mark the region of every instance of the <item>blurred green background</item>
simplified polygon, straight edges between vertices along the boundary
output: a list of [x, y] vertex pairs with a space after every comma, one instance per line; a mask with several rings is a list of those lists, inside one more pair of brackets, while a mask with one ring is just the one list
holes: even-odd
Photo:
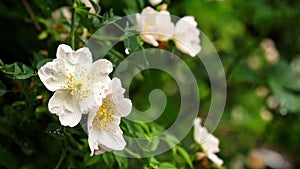
[[[191, 15], [195, 17], [202, 32], [211, 40], [221, 59], [226, 73], [227, 83], [227, 98], [225, 110], [218, 128], [214, 133], [220, 140], [221, 151], [219, 155], [225, 162], [225, 166], [230, 169], [253, 168], [277, 168], [267, 163], [263, 156], [267, 156], [259, 150], [269, 150], [279, 154], [295, 168], [300, 168], [300, 89], [300, 1], [284, 0], [225, 0], [221, 1], [205, 0], [165, 0], [171, 14], [181, 17]], [[80, 140], [81, 145], [77, 143], [61, 142], [57, 136], [53, 137], [44, 131], [50, 130], [48, 123], [57, 122], [57, 117], [50, 114], [47, 109], [47, 102], [51, 94], [45, 88], [36, 75], [37, 70], [44, 59], [55, 58], [56, 47], [61, 43], [70, 43], [70, 25], [65, 18], [56, 21], [51, 13], [59, 8], [72, 5], [71, 1], [35, 0], [1, 0], [0, 5], [0, 59], [1, 72], [0, 78], [0, 168], [54, 168], [62, 153], [61, 148], [67, 148], [68, 156], [63, 162], [62, 167], [77, 168], [89, 160], [89, 151], [80, 126], [74, 129], [67, 128], [70, 139]], [[167, 75], [153, 71], [155, 84], [144, 83], [148, 80], [138, 77], [131, 87], [131, 96], [134, 106], [143, 109], [149, 107], [148, 95], [150, 88], [163, 87], [171, 79]], [[138, 13], [149, 4], [146, 0], [134, 1], [130, 0], [108, 1], [103, 0], [99, 2], [101, 16], [112, 8], [115, 16], [123, 16], [134, 13]], [[200, 117], [205, 117], [210, 105], [210, 85], [207, 77], [199, 75], [201, 102], [199, 113]], [[91, 34], [103, 25], [96, 22], [95, 18], [82, 19], [86, 16], [80, 16], [77, 33], [82, 34], [82, 27], [87, 27]], [[170, 92], [166, 113], [175, 111], [178, 100], [176, 94]], [[182, 57], [192, 68], [194, 72], [199, 73], [198, 69], [193, 66], [193, 59], [186, 56]], [[177, 116], [175, 112], [168, 117], [158, 123], [169, 123]], [[84, 40], [77, 36], [78, 46], [84, 44]], [[188, 149], [188, 141], [184, 139], [182, 146]], [[112, 157], [107, 155], [100, 160], [104, 161]]]

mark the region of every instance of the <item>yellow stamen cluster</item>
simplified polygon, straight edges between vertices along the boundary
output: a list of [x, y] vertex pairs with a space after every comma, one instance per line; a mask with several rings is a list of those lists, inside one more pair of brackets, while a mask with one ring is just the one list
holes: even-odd
[[113, 107], [112, 102], [110, 98], [106, 98], [104, 99], [102, 104], [99, 108], [93, 121], [93, 126], [94, 126], [100, 129], [104, 130], [108, 130], [108, 128], [107, 128], [109, 124], [110, 123], [114, 121], [114, 117], [111, 116], [115, 114]]
[[[67, 84], [61, 87], [66, 90], [70, 90], [71, 91], [71, 95], [75, 96], [75, 100], [80, 101], [81, 101], [89, 96], [88, 95], [92, 93], [92, 90], [88, 89], [85, 89], [84, 91], [84, 85], [83, 87], [84, 82], [83, 81], [85, 80], [75, 80], [74, 75], [71, 73], [70, 72], [67, 78]], [[79, 70], [79, 71], [75, 73], [75, 76], [77, 77], [81, 77], [81, 79], [85, 79], [88, 81], [93, 81], [94, 79], [93, 73], [90, 75], [86, 75], [87, 69], [83, 67], [80, 69], [76, 69]], [[79, 76], [76, 75], [77, 73]], [[68, 69], [65, 70], [68, 71]]]

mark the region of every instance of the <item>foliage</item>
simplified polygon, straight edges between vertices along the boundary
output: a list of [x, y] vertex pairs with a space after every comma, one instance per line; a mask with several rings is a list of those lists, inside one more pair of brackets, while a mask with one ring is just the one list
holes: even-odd
[[[82, 47], [90, 35], [105, 25], [125, 15], [139, 12], [150, 3], [145, 0], [100, 1], [100, 4], [92, 3], [97, 13], [91, 14], [88, 7], [78, 0], [52, 1], [31, 0], [11, 1], [5, 0], [0, 2], [1, 53], [0, 70], [0, 168], [130, 168], [134, 167], [154, 169], [187, 168], [215, 168], [204, 160], [197, 160], [201, 148], [192, 141], [192, 130], [179, 145], [174, 144], [178, 141], [171, 134], [167, 134], [160, 140], [149, 140], [147, 146], [138, 145], [145, 151], [155, 150], [159, 144], [166, 144], [173, 148], [169, 151], [156, 157], [140, 158], [138, 153], [124, 150], [138, 158], [127, 158], [110, 153], [91, 157], [85, 133], [80, 125], [74, 128], [62, 127], [59, 123], [58, 118], [48, 111], [47, 104], [52, 93], [46, 90], [37, 75], [37, 70], [47, 62], [55, 58], [56, 49], [59, 44], [64, 43], [72, 45], [76, 48]], [[221, 151], [219, 155], [224, 161], [224, 168], [237, 168], [238, 159], [244, 159], [240, 168], [251, 166], [247, 160], [252, 150], [263, 147], [274, 150], [284, 155], [294, 168], [299, 168], [300, 164], [298, 158], [300, 151], [299, 141], [300, 127], [299, 121], [300, 117], [299, 70], [292, 66], [299, 58], [300, 50], [300, 33], [299, 29], [300, 1], [262, 1], [254, 0], [250, 1], [234, 0], [230, 1], [186, 0], [165, 0], [171, 13], [178, 16], [190, 15], [195, 16], [201, 31], [208, 36], [218, 51], [226, 72], [227, 82], [227, 104], [221, 121], [214, 134], [219, 138]], [[168, 74], [149, 69], [136, 76], [130, 87], [130, 95], [135, 107], [145, 111], [150, 105], [147, 97], [152, 89], [159, 88], [166, 92], [168, 101], [164, 114], [151, 124], [133, 123], [125, 119], [122, 120], [121, 127], [125, 134], [136, 137], [149, 137], [163, 132], [176, 118], [180, 100], [177, 87], [174, 81]], [[199, 115], [204, 118], [209, 110], [210, 100], [210, 83], [202, 69], [195, 67], [195, 62], [186, 55], [182, 55], [182, 59], [191, 67], [193, 72], [198, 74], [197, 79], [200, 83], [199, 88], [201, 100]], [[123, 44], [111, 50], [106, 57], [117, 66], [127, 55], [123, 51], [128, 48], [130, 54], [148, 45], [143, 43], [139, 37], [135, 36], [125, 40]], [[53, 12], [62, 7], [66, 7], [76, 15], [74, 22], [63, 16], [54, 17]], [[275, 45], [271, 45], [278, 54], [278, 58], [270, 56], [264, 44], [266, 38], [271, 39]], [[170, 90], [170, 86], [175, 88], [175, 92]]]

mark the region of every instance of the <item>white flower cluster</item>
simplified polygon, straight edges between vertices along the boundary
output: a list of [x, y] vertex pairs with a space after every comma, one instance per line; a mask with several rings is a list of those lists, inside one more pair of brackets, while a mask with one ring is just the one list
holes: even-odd
[[137, 28], [143, 41], [157, 47], [159, 46], [159, 42], [165, 42], [171, 39], [173, 39], [176, 46], [179, 50], [186, 54], [191, 55], [189, 56], [194, 57], [201, 51], [200, 40], [200, 32], [197, 27], [197, 23], [193, 16], [186, 16], [180, 19], [176, 24], [172, 23], [170, 13], [165, 10], [159, 11], [159, 12], [150, 7], [145, 7], [147, 8], [143, 9], [141, 14], [137, 14], [136, 17], [137, 24]]
[[204, 152], [203, 156], [202, 157], [204, 156], [211, 160], [211, 161], [219, 167], [221, 167], [223, 163], [223, 160], [218, 157], [215, 153], [217, 153], [220, 151], [219, 146], [219, 141], [216, 137], [209, 133], [205, 127], [201, 126], [201, 120], [200, 118], [196, 118], [194, 121], [194, 134], [193, 134], [195, 142], [201, 146]]
[[56, 93], [50, 98], [48, 105], [49, 111], [54, 114], [58, 115], [61, 124], [65, 126], [75, 127], [81, 120], [82, 114], [88, 114], [88, 140], [91, 151], [91, 155], [96, 154], [100, 154], [106, 151], [119, 150], [124, 149], [126, 143], [122, 135], [123, 133], [119, 126], [121, 117], [127, 116], [131, 111], [132, 105], [131, 101], [123, 96], [125, 91], [121, 85], [121, 81], [117, 78], [110, 79], [109, 74], [113, 69], [112, 63], [105, 59], [100, 59], [94, 62], [93, 62], [91, 52], [86, 47], [73, 51], [71, 47], [67, 45], [62, 44], [58, 46], [56, 56], [57, 58], [52, 61], [47, 63], [38, 70], [38, 74], [41, 80], [48, 90]]

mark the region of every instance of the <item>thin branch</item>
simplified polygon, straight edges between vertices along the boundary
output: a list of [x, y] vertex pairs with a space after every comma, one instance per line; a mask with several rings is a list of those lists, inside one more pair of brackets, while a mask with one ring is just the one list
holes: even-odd
[[26, 0], [21, 0], [22, 3], [25, 8], [25, 9], [29, 15], [30, 17], [33, 21], [33, 23], [35, 27], [35, 28], [39, 33], [41, 30], [41, 28], [39, 24], [38, 23], [37, 18], [31, 9], [31, 8], [29, 4]]

